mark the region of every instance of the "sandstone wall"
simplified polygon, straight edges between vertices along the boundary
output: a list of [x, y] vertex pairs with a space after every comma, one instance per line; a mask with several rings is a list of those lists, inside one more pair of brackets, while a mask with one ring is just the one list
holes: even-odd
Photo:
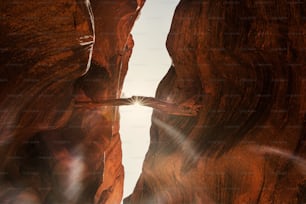
[[133, 194], [126, 199], [124, 203], [178, 203], [182, 204], [199, 203], [302, 203], [306, 201], [305, 190], [306, 186], [305, 173], [306, 169], [305, 132], [306, 109], [305, 24], [305, 11], [306, 5], [304, 1], [239, 1], [203, 0], [181, 0], [176, 10], [167, 42], [168, 51], [173, 61], [173, 65], [160, 84], [156, 94], [157, 98], [178, 103], [190, 103], [194, 101], [202, 107], [197, 117], [172, 116], [156, 111], [152, 114], [151, 143], [143, 166], [143, 170]]
[[80, 0], [34, 1], [27, 0], [19, 1], [12, 0], [0, 2], [1, 19], [0, 24], [0, 108], [1, 112], [0, 119], [0, 203], [7, 203], [110, 203], [119, 203], [122, 197], [123, 180], [124, 176], [121, 160], [121, 143], [119, 135], [119, 120], [118, 109], [113, 107], [104, 107], [97, 109], [76, 109], [73, 105], [76, 100], [97, 100], [111, 98], [120, 96], [123, 80], [127, 70], [127, 66], [133, 45], [130, 31], [144, 1], [135, 0], [97, 1]]

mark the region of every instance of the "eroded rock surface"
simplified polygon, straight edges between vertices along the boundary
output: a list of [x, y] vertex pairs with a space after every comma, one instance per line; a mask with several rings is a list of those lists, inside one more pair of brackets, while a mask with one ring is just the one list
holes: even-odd
[[196, 97], [198, 104], [203, 105], [197, 117], [172, 116], [156, 111], [152, 115], [151, 143], [143, 166], [143, 170], [133, 194], [125, 199], [125, 203], [139, 204], [152, 203], [178, 203], [182, 204], [199, 203], [306, 203], [305, 191], [306, 153], [305, 139], [306, 133], [306, 85], [305, 48], [306, 20], [305, 15], [306, 3], [299, 1], [255, 1], [181, 0], [176, 10], [167, 42], [167, 47], [174, 63], [160, 84], [156, 95], [158, 99], [180, 103]]
[[119, 125], [117, 109], [113, 107], [106, 107], [98, 109], [76, 109], [73, 105], [75, 100], [96, 100], [116, 97], [120, 95], [123, 80], [127, 70], [127, 65], [133, 45], [133, 41], [130, 32], [133, 24], [144, 1], [128, 0], [108, 1], [88, 0], [80, 1], [76, 0], [36, 1], [25, 0], [23, 1], [4, 1], [0, 3], [1, 18], [0, 25], [0, 60], [1, 64], [0, 71], [0, 161], [0, 203], [112, 203], [119, 203], [122, 197], [123, 179], [123, 168], [121, 162], [121, 144], [119, 136]]

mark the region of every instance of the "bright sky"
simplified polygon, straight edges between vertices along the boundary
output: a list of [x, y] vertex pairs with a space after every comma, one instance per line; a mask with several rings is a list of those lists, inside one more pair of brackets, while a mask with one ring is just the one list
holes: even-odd
[[[148, 96], [154, 96], [158, 84], [171, 66], [171, 60], [167, 52], [165, 45], [166, 39], [170, 28], [174, 10], [180, 0], [146, 0], [140, 16], [136, 22], [132, 31], [133, 36], [135, 43], [132, 56], [129, 63], [129, 69], [124, 83], [123, 92], [127, 98], [133, 95]], [[148, 149], [150, 137], [149, 133], [151, 122], [152, 109], [146, 107], [136, 106], [120, 106], [120, 131], [122, 140], [123, 158], [123, 164], [125, 168], [124, 198], [131, 194], [140, 175], [144, 158]]]

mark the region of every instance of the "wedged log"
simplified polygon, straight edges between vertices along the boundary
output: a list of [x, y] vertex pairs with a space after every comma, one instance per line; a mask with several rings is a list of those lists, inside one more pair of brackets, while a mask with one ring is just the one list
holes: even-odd
[[108, 106], [113, 106], [134, 105], [138, 105], [150, 107], [154, 109], [171, 115], [188, 116], [196, 116], [200, 107], [200, 106], [196, 105], [194, 100], [192, 103], [192, 101], [187, 104], [178, 104], [170, 103], [166, 101], [159, 100], [153, 97], [137, 96], [133, 96], [129, 98], [124, 98], [110, 99], [99, 101], [75, 101], [75, 103], [74, 107], [84, 109], [91, 109], [103, 107]]
[[305, 15], [306, 3], [299, 1], [233, 1], [211, 0], [181, 0], [176, 9], [171, 28], [167, 41], [167, 47], [174, 64], [159, 85], [156, 98], [161, 100], [174, 101], [179, 104], [191, 97], [200, 97], [202, 107], [197, 117], [170, 116], [161, 112], [153, 111], [151, 133], [151, 143], [143, 166], [143, 170], [133, 193], [123, 203], [141, 204], [146, 203], [178, 203], [182, 204], [199, 203], [291, 203], [298, 204], [306, 202], [306, 160], [306, 115], [306, 85], [305, 46], [306, 20]]

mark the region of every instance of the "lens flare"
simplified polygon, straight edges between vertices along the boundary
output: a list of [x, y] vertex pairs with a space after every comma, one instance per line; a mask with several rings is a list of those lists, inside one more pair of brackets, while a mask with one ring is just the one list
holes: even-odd
[[279, 156], [289, 160], [293, 162], [304, 175], [306, 171], [306, 161], [304, 158], [297, 156], [292, 153], [287, 151], [288, 150], [283, 150], [275, 147], [265, 146], [253, 146], [249, 149], [260, 154], [269, 154]]
[[195, 160], [199, 156], [194, 149], [195, 149], [191, 143], [187, 138], [186, 140], [186, 136], [174, 127], [156, 118], [152, 118], [152, 122], [167, 133], [179, 147], [181, 147], [183, 153], [188, 155], [190, 158], [194, 158]]

